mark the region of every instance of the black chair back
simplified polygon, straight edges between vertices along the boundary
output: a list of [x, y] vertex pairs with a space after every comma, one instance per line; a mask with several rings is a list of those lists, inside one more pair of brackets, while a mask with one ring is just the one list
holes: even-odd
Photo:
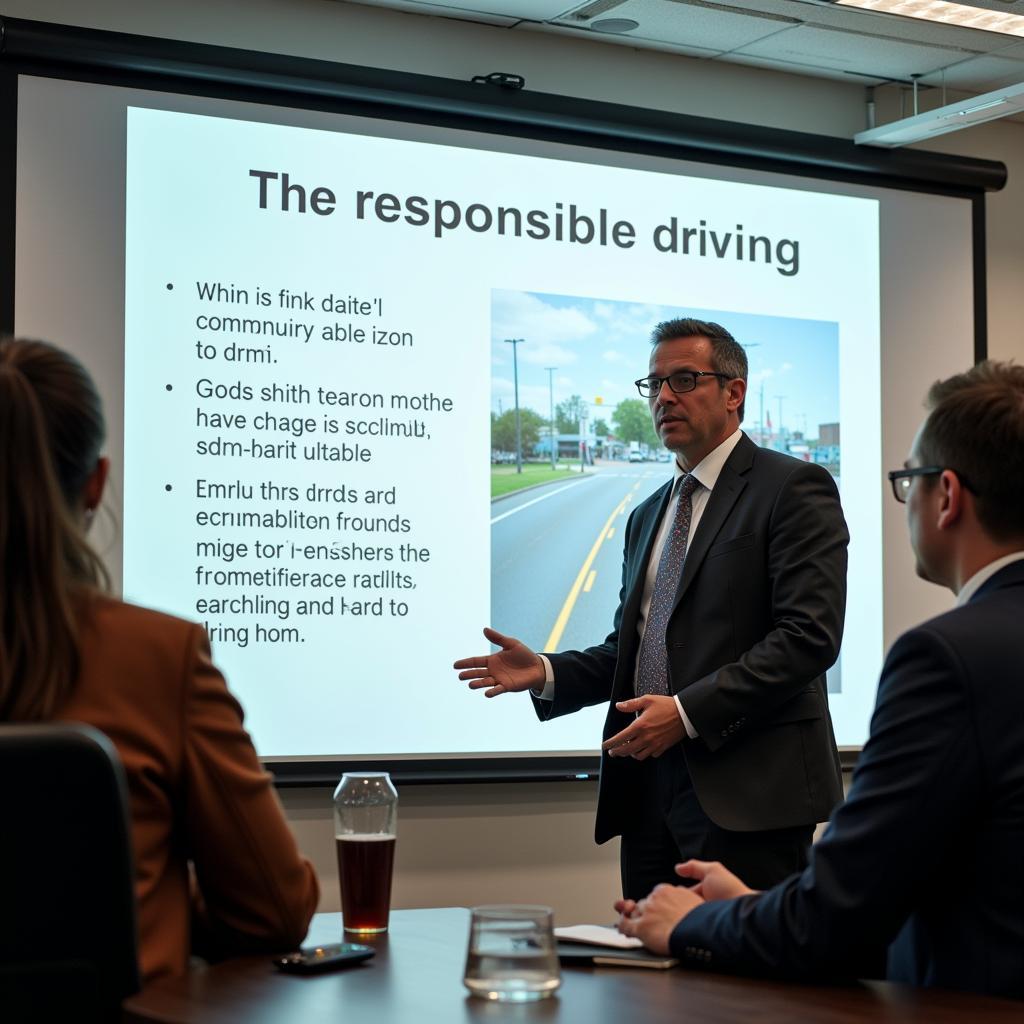
[[134, 880], [126, 784], [123, 769], [111, 742], [98, 731], [82, 724], [0, 725], [0, 1020], [115, 1020], [122, 1000], [139, 988]]

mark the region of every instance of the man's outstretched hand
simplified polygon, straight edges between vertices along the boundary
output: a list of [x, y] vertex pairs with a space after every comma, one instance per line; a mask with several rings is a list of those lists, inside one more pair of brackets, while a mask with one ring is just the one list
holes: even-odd
[[470, 689], [485, 689], [485, 697], [492, 697], [508, 692], [519, 692], [529, 689], [543, 689], [545, 682], [545, 671], [543, 662], [536, 653], [516, 639], [502, 634], [487, 626], [483, 631], [485, 638], [502, 649], [494, 654], [465, 658], [455, 661], [453, 667], [459, 671], [459, 680], [468, 680]]

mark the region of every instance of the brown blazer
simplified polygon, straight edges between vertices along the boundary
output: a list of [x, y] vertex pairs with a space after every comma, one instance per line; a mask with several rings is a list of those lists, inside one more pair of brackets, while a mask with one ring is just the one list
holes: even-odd
[[313, 866], [299, 853], [268, 774], [261, 766], [243, 722], [242, 710], [211, 661], [208, 637], [199, 625], [104, 597], [92, 601], [80, 629], [80, 674], [73, 696], [57, 718], [87, 723], [103, 731], [115, 744], [127, 773], [136, 868], [141, 970], [145, 980], [186, 971], [191, 951], [212, 955], [294, 947], [303, 939], [320, 894]]

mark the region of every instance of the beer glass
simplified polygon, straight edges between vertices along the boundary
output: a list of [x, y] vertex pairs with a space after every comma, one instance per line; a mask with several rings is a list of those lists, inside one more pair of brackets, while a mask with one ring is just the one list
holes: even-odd
[[471, 923], [464, 982], [472, 995], [500, 1002], [526, 1002], [550, 997], [561, 984], [560, 971], [552, 925], [552, 908], [536, 906], [494, 905], [471, 908]]
[[388, 925], [396, 835], [397, 793], [386, 772], [344, 773], [334, 795], [334, 820], [344, 931], [365, 935], [386, 932]]

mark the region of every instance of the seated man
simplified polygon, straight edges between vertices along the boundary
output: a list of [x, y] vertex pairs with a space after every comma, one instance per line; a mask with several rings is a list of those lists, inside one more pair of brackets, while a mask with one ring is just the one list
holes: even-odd
[[725, 970], [781, 976], [871, 976], [883, 971], [890, 980], [1024, 998], [1024, 367], [988, 363], [934, 385], [906, 467], [889, 474], [897, 501], [905, 502], [918, 574], [957, 593], [956, 608], [906, 633], [894, 644], [883, 667], [869, 738], [859, 759], [847, 801], [836, 811], [807, 868], [766, 892], [754, 892], [718, 864], [693, 861], [677, 866], [677, 874], [698, 881], [694, 888], [660, 885], [643, 901], [619, 900], [620, 930], [659, 952], [671, 951], [685, 963]]

